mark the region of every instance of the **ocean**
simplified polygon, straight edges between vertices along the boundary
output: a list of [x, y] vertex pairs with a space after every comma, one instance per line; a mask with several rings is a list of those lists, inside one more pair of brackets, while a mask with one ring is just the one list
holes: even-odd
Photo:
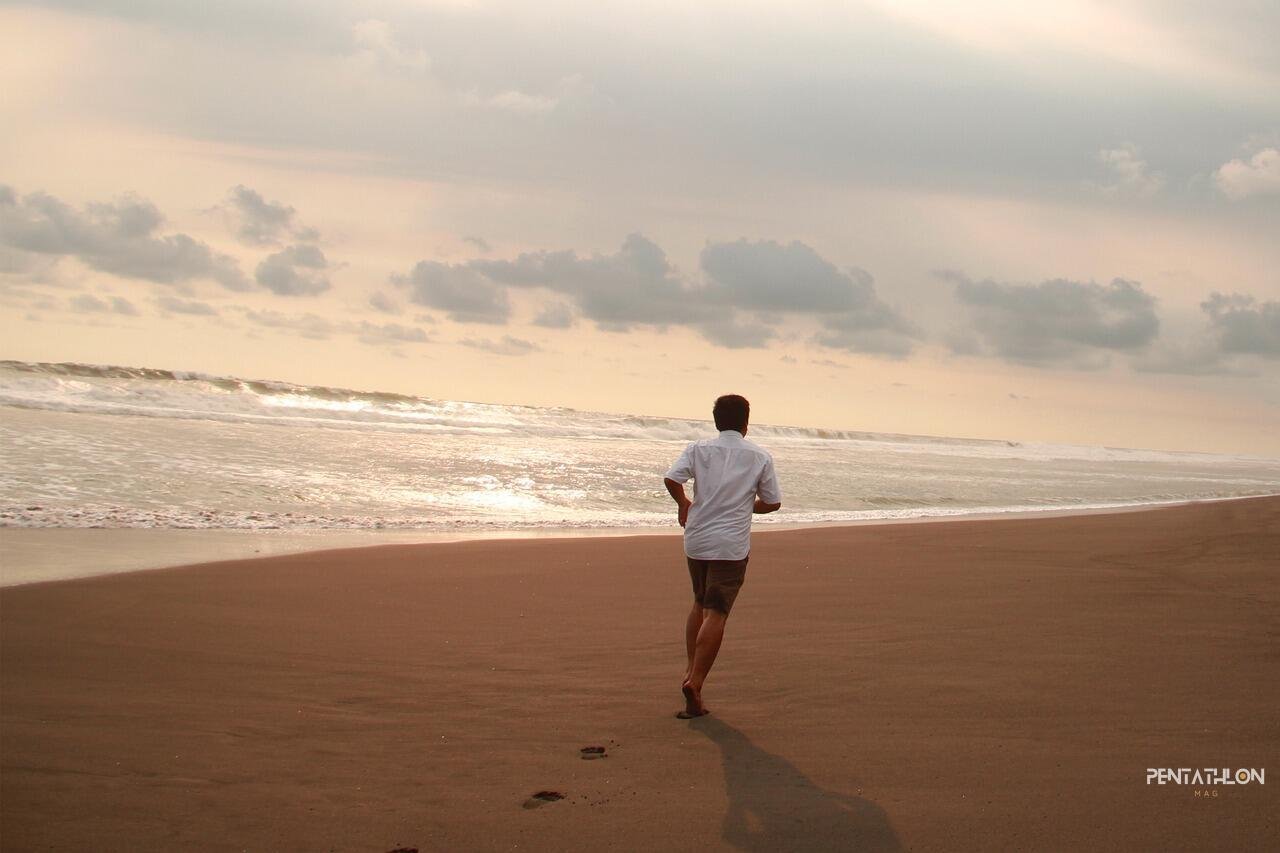
[[[0, 528], [85, 528], [463, 531], [673, 527], [674, 510], [661, 476], [686, 443], [715, 433], [710, 421], [470, 402], [158, 369], [0, 361]], [[1280, 460], [1242, 456], [907, 435], [762, 424], [752, 424], [749, 437], [773, 453], [784, 493], [784, 510], [757, 523], [815, 523], [1112, 507], [1280, 493]]]

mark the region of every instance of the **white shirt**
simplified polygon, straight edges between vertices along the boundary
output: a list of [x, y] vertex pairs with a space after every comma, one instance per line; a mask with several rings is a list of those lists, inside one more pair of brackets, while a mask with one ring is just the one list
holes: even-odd
[[688, 446], [665, 476], [682, 484], [693, 478], [696, 493], [684, 530], [685, 553], [689, 558], [707, 560], [738, 560], [748, 557], [753, 506], [757, 494], [765, 503], [781, 503], [781, 495], [771, 455], [735, 430], [724, 430], [715, 438], [697, 441]]

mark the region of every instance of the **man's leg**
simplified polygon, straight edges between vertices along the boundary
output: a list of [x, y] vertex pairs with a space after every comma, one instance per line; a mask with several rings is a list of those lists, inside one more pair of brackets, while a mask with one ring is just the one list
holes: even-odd
[[688, 682], [699, 692], [715, 660], [722, 642], [727, 615], [717, 610], [705, 609], [702, 623], [697, 635], [694, 657]]
[[701, 597], [703, 617], [693, 644], [692, 658], [689, 673], [682, 685], [682, 692], [686, 701], [686, 709], [678, 716], [695, 717], [707, 713], [701, 697], [702, 687], [715, 661], [722, 642], [726, 620], [744, 580], [748, 558], [732, 561], [708, 561], [708, 577]]
[[702, 687], [718, 653], [723, 637], [726, 615], [720, 611], [704, 608], [702, 623], [697, 634], [690, 673], [682, 685], [682, 692], [686, 700], [686, 708], [682, 715], [687, 718], [701, 716], [707, 712], [701, 698]]
[[687, 666], [683, 680], [687, 680], [692, 672], [698, 635], [703, 622], [704, 610], [702, 606], [695, 601], [687, 619], [686, 628]]

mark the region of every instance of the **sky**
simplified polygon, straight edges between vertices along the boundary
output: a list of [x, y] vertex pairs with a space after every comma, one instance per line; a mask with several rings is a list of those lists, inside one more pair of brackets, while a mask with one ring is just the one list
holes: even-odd
[[4, 358], [158, 367], [457, 399], [704, 418], [717, 394], [744, 393], [758, 422], [890, 432], [1280, 456], [1280, 4], [1252, 1], [976, 2], [482, 2], [71, 0], [0, 6], [0, 297]]

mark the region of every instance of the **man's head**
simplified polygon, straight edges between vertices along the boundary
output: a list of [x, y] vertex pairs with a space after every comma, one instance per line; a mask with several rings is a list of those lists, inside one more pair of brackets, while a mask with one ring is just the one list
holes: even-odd
[[713, 416], [717, 429], [721, 431], [730, 430], [735, 430], [745, 435], [747, 431], [750, 411], [750, 404], [744, 397], [734, 394], [717, 397], [713, 407]]

